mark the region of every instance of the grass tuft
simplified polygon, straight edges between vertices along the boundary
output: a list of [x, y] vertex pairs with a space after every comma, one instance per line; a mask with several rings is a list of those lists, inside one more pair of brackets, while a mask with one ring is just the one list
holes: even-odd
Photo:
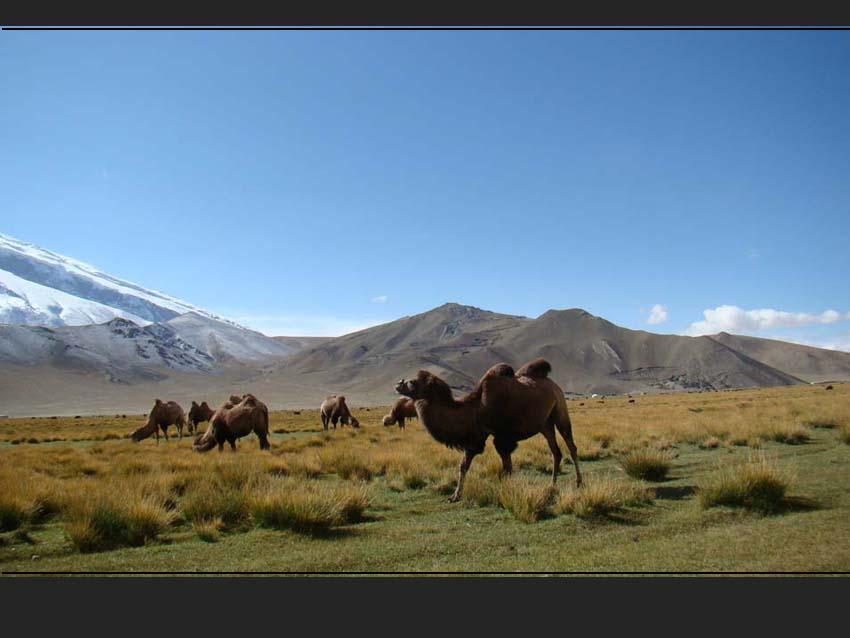
[[496, 492], [499, 505], [513, 514], [517, 519], [526, 523], [536, 522], [551, 515], [551, 506], [555, 501], [556, 490], [549, 484], [532, 481], [525, 477], [508, 477], [499, 482]]
[[123, 546], [140, 546], [155, 538], [173, 522], [174, 514], [166, 509], [161, 503], [150, 497], [133, 498], [129, 493], [108, 494], [104, 492], [95, 492], [84, 496], [71, 506], [65, 529], [73, 545], [81, 552], [101, 551]]
[[671, 460], [669, 455], [659, 450], [646, 448], [646, 449], [635, 450], [627, 454], [620, 459], [620, 465], [626, 473], [633, 478], [651, 481], [663, 481], [671, 468]]
[[360, 519], [369, 503], [366, 491], [354, 489], [334, 489], [297, 480], [285, 479], [276, 482], [254, 497], [251, 503], [251, 511], [256, 522], [260, 526], [275, 529], [287, 529], [298, 532], [312, 534], [324, 533], [334, 526], [355, 522]]
[[717, 472], [699, 485], [699, 496], [702, 507], [726, 506], [739, 507], [770, 513], [778, 511], [781, 507], [791, 480], [773, 461], [763, 454], [752, 454], [745, 460], [731, 464]]
[[225, 528], [222, 518], [216, 517], [216, 518], [205, 520], [200, 520], [193, 522], [192, 526], [196, 534], [202, 541], [210, 543], [219, 541], [221, 531]]
[[651, 503], [654, 499], [653, 491], [640, 484], [606, 475], [598, 477], [579, 488], [562, 493], [555, 506], [556, 514], [573, 514], [580, 518], [598, 518], [605, 517], [625, 507], [643, 505]]

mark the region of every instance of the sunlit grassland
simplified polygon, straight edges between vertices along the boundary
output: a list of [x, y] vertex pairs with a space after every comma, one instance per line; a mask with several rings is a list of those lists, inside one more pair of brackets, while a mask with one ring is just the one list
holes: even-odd
[[557, 487], [551, 490], [551, 455], [542, 436], [522, 442], [514, 456], [515, 476], [499, 480], [500, 461], [491, 446], [474, 461], [462, 502], [449, 505], [446, 497], [454, 488], [460, 454], [434, 442], [416, 419], [404, 430], [380, 425], [385, 408], [354, 409], [362, 427], [322, 431], [317, 410], [271, 412], [272, 451], [261, 452], [253, 435], [239, 441], [237, 452], [194, 454], [190, 438], [132, 443], [125, 436], [145, 419], [141, 415], [0, 420], [0, 571], [21, 571], [707, 571], [848, 570], [850, 560], [850, 384], [834, 384], [834, 391], [812, 386], [714, 393], [673, 394], [569, 401], [586, 487], [575, 489], [573, 467], [565, 460]]

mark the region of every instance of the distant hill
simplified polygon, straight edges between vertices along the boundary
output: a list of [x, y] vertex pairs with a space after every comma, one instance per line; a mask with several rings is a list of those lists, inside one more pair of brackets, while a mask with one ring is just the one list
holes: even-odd
[[327, 393], [345, 393], [353, 406], [391, 403], [395, 381], [425, 368], [443, 377], [458, 392], [470, 389], [486, 368], [503, 361], [518, 367], [532, 358], [546, 357], [553, 366], [552, 376], [566, 392], [581, 394], [725, 389], [799, 384], [814, 381], [850, 379], [850, 354], [757, 338], [722, 334], [697, 337], [658, 334], [623, 328], [580, 309], [551, 310], [536, 318], [514, 316], [452, 303], [337, 338], [270, 337], [193, 312], [143, 326], [119, 317], [101, 325], [50, 327], [0, 325], [0, 414], [56, 414], [146, 410], [153, 397], [218, 402], [233, 392], [254, 392], [273, 408], [292, 407], [316, 408]]
[[435, 372], [457, 389], [470, 389], [482, 372], [495, 363], [504, 361], [517, 366], [535, 357], [545, 357], [553, 364], [552, 376], [566, 391], [580, 393], [606, 393], [790, 385], [825, 378], [850, 378], [850, 354], [754, 338], [741, 338], [739, 343], [722, 336], [693, 337], [658, 334], [622, 328], [580, 309], [550, 310], [536, 319], [500, 314], [457, 304], [446, 304], [427, 312], [331, 340], [298, 352], [273, 368], [283, 379], [297, 377], [304, 382], [367, 395], [389, 396], [389, 389], [399, 377], [413, 375], [420, 368]]

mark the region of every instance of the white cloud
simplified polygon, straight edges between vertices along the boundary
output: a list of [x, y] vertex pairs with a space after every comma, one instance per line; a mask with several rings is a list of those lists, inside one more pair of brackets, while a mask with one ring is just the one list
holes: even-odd
[[798, 313], [767, 309], [744, 310], [736, 306], [724, 305], [713, 309], [703, 310], [704, 320], [692, 323], [684, 333], [693, 336], [715, 334], [719, 332], [746, 333], [752, 333], [779, 328], [795, 328], [812, 324], [831, 324], [842, 318], [837, 311], [827, 310], [820, 314]]
[[371, 302], [375, 303], [379, 303], [381, 304], [386, 303], [386, 302], [388, 298], [385, 294], [380, 296], [372, 297]]
[[647, 319], [647, 323], [653, 325], [662, 323], [666, 321], [668, 317], [667, 307], [659, 304], [655, 304], [651, 309], [649, 318]]

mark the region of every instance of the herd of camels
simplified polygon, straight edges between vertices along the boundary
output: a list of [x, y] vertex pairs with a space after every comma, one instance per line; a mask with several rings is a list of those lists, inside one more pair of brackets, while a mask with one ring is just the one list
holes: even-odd
[[[576, 471], [576, 486], [581, 486], [582, 480], [571, 424], [563, 391], [549, 376], [552, 367], [545, 359], [536, 359], [515, 370], [503, 362], [488, 369], [469, 394], [459, 400], [454, 398], [448, 383], [431, 373], [421, 369], [411, 380], [401, 379], [394, 389], [400, 396], [383, 420], [385, 426], [397, 425], [404, 430], [406, 419], [418, 418], [435, 440], [463, 453], [457, 486], [449, 501], [455, 502], [460, 499], [466, 474], [475, 456], [483, 452], [490, 435], [502, 462], [501, 477], [512, 473], [511, 455], [520, 441], [541, 433], [548, 443], [553, 459], [552, 481], [554, 485], [559, 473], [562, 456], [555, 434], [556, 430], [564, 440]], [[168, 440], [167, 427], [174, 424], [181, 439], [184, 426], [193, 435], [201, 422], [209, 422], [207, 430], [195, 437], [192, 448], [197, 452], [206, 452], [217, 446], [221, 452], [227, 442], [235, 452], [236, 440], [254, 432], [258, 437], [261, 449], [269, 449], [269, 420], [267, 406], [251, 394], [232, 396], [215, 411], [206, 404], [193, 401], [187, 417], [179, 404], [173, 401], [164, 402], [157, 399], [146, 423], [129, 436], [135, 442], [155, 435], [158, 443], [160, 429]], [[328, 430], [329, 424], [359, 428], [359, 421], [351, 414], [344, 396], [331, 395], [321, 403], [320, 414], [324, 430]]]

